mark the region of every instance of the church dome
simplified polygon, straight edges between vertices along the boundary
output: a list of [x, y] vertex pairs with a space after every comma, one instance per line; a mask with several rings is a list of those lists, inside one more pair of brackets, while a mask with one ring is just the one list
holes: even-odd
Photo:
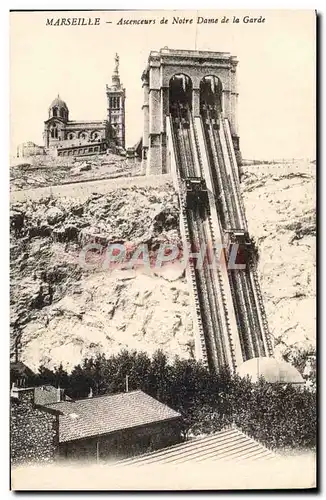
[[50, 108], [56, 107], [61, 108], [66, 108], [64, 109], [68, 110], [67, 104], [60, 98], [59, 93], [58, 95], [52, 102], [50, 106]]
[[238, 373], [241, 377], [249, 376], [252, 382], [257, 382], [261, 376], [269, 383], [279, 383], [284, 384], [288, 383], [293, 384], [304, 384], [305, 381], [297, 369], [289, 363], [285, 362], [284, 360], [280, 360], [270, 357], [257, 357], [246, 361], [239, 366]]

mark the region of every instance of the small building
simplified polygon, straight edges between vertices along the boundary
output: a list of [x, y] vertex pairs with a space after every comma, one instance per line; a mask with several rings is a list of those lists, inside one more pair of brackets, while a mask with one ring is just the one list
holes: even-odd
[[224, 461], [241, 461], [243, 462], [255, 460], [255, 463], [265, 461], [277, 460], [278, 456], [277, 454], [243, 432], [234, 425], [217, 432], [209, 435], [198, 436], [191, 438], [182, 444], [135, 457], [121, 460], [118, 466], [144, 466], [149, 464], [156, 465], [162, 465], [171, 463], [175, 466], [186, 463], [191, 464]]
[[34, 143], [30, 141], [24, 143], [22, 143], [17, 146], [17, 157], [28, 157], [32, 156], [45, 155], [45, 148]]
[[180, 414], [140, 390], [130, 392], [101, 396], [72, 401], [65, 401], [45, 406], [47, 409], [59, 411], [59, 452], [61, 457], [71, 459], [85, 459], [98, 461], [102, 459], [132, 456], [172, 445], [181, 441], [181, 435]]
[[78, 400], [72, 400], [65, 395], [63, 390], [50, 386], [22, 388], [14, 386], [11, 391], [11, 458], [13, 464], [43, 462], [52, 462], [59, 459], [94, 460], [124, 458], [155, 450], [181, 442], [181, 415], [140, 390], [126, 393], [105, 395]]

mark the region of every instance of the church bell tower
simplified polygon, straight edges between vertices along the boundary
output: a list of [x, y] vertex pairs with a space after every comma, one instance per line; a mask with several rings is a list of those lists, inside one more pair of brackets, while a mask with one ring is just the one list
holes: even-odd
[[115, 56], [115, 65], [112, 77], [112, 82], [111, 86], [106, 85], [107, 105], [107, 119], [113, 129], [114, 129], [118, 145], [125, 149], [125, 89], [120, 82], [119, 69], [119, 57], [117, 53]]

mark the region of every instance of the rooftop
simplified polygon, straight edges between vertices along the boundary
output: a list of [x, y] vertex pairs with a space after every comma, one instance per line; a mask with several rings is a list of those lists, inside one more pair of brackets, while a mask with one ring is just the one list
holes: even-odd
[[45, 405], [46, 408], [58, 410], [61, 412], [59, 429], [59, 442], [65, 442], [111, 433], [117, 431], [135, 427], [147, 425], [153, 423], [166, 421], [180, 417], [180, 414], [140, 390], [130, 392], [108, 395], [73, 401], [66, 401]]

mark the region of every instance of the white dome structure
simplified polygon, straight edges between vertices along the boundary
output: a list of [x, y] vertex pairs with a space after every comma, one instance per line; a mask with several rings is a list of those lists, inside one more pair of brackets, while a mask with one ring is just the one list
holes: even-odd
[[297, 369], [287, 362], [270, 357], [257, 357], [246, 361], [240, 365], [237, 371], [239, 376], [244, 377], [249, 376], [252, 382], [257, 382], [262, 377], [269, 383], [292, 384], [304, 384], [305, 381]]

